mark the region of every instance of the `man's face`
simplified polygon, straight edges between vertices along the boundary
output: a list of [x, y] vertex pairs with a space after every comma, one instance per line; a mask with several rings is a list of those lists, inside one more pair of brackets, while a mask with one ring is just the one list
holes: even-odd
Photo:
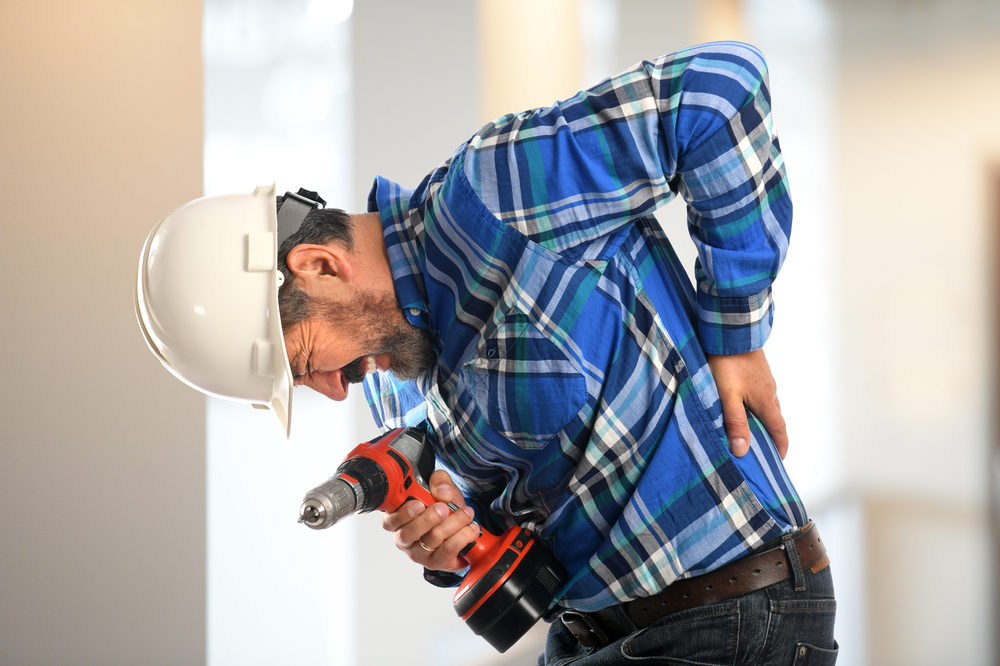
[[305, 385], [334, 400], [345, 400], [350, 384], [361, 382], [366, 374], [378, 370], [390, 370], [400, 379], [411, 379], [430, 368], [435, 359], [429, 339], [424, 331], [411, 325], [405, 318], [392, 294], [362, 293], [349, 304], [321, 304], [320, 311], [290, 328], [284, 336], [289, 362], [296, 385]]

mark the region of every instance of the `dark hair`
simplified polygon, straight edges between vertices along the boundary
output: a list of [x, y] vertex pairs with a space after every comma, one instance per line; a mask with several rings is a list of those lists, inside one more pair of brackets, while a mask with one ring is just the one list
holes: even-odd
[[[278, 267], [285, 279], [278, 293], [280, 320], [284, 331], [310, 316], [312, 309], [311, 299], [295, 284], [295, 277], [288, 268], [286, 260], [291, 249], [300, 244], [326, 244], [334, 241], [350, 251], [354, 248], [353, 223], [350, 216], [342, 210], [333, 208], [324, 208], [311, 210], [305, 217], [299, 229], [283, 241], [278, 251]], [[283, 198], [279, 197], [278, 202], [279, 207]]]

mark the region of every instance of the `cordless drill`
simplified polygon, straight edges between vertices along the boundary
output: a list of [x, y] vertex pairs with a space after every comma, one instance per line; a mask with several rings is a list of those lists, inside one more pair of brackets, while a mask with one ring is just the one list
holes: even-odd
[[[504, 652], [525, 634], [547, 610], [566, 577], [564, 569], [547, 547], [528, 530], [514, 526], [500, 536], [480, 528], [480, 536], [459, 554], [470, 566], [452, 600], [458, 616], [478, 635], [482, 635], [498, 652]], [[413, 498], [429, 506], [436, 502], [427, 487], [427, 479], [434, 468], [434, 455], [423, 431], [413, 428], [398, 428], [355, 448], [339, 467], [335, 476], [306, 494], [301, 507], [299, 521], [314, 529], [325, 529], [348, 514], [369, 512], [376, 509], [392, 512]], [[459, 507], [449, 504], [453, 511]]]

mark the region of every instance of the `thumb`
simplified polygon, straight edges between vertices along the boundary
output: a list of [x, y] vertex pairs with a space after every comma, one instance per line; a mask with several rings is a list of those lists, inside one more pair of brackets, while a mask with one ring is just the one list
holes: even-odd
[[746, 414], [746, 409], [741, 398], [737, 397], [722, 398], [723, 421], [731, 453], [738, 458], [743, 456], [749, 451], [750, 431]]
[[465, 505], [464, 498], [448, 473], [442, 470], [435, 470], [428, 480], [429, 489], [436, 500], [441, 502], [452, 503], [460, 508]]

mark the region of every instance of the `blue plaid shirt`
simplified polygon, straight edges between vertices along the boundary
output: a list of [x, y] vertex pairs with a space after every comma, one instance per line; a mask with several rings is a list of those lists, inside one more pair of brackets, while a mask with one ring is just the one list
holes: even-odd
[[[659, 591], [675, 580], [710, 571], [806, 522], [806, 513], [767, 434], [751, 414], [751, 452], [739, 459], [729, 454], [717, 389], [705, 353], [732, 354], [762, 347], [772, 323], [771, 285], [787, 250], [792, 212], [783, 162], [771, 118], [766, 66], [759, 51], [747, 45], [729, 42], [703, 45], [643, 63], [551, 107], [504, 116], [482, 128], [412, 191], [378, 177], [368, 207], [380, 212], [398, 300], [412, 323], [429, 331], [439, 357], [436, 367], [414, 382], [402, 382], [382, 371], [368, 377], [364, 388], [377, 423], [384, 428], [421, 424], [431, 435], [440, 465], [452, 472], [487, 526], [526, 525], [543, 536], [571, 575], [558, 603], [587, 612]], [[698, 255], [693, 286], [651, 212], [678, 194], [687, 202], [689, 227]]]

